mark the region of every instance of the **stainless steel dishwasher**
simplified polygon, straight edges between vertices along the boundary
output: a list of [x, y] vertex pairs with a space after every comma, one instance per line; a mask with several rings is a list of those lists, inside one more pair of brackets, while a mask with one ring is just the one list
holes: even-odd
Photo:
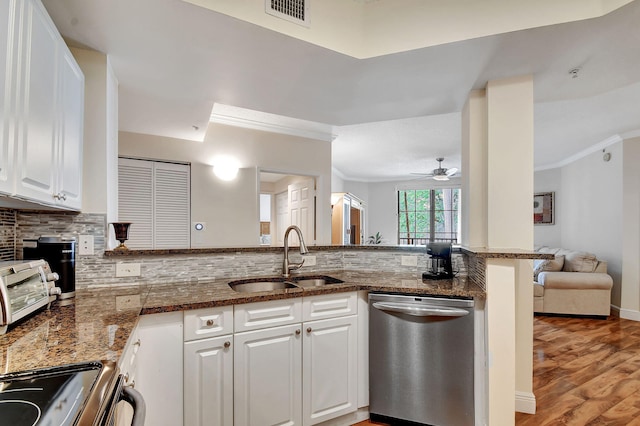
[[454, 299], [437, 297], [382, 294], [371, 293], [369, 297], [369, 348], [370, 412], [373, 419], [387, 420], [396, 419], [438, 426], [465, 426], [474, 424], [474, 300]]

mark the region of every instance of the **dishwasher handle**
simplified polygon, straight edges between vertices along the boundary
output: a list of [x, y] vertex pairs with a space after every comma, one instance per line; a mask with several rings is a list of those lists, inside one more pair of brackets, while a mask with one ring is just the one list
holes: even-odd
[[426, 304], [422, 305], [390, 302], [375, 302], [371, 305], [377, 309], [384, 311], [407, 314], [408, 315], [423, 317], [429, 316], [460, 317], [468, 315], [468, 311], [463, 309], [448, 307], [444, 307]]

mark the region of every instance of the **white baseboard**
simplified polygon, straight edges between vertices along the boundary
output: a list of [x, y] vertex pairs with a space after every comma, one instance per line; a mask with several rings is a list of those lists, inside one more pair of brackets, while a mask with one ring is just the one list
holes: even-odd
[[619, 312], [619, 317], [625, 319], [627, 319], [635, 321], [640, 321], [640, 311], [626, 309], [618, 308]]
[[531, 392], [526, 392], [516, 391], [515, 396], [515, 411], [528, 414], [535, 414], [536, 410], [536, 400], [535, 395]]

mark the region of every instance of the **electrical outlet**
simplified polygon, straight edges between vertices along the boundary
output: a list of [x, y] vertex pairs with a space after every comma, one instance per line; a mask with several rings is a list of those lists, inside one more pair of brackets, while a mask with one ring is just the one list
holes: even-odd
[[116, 296], [116, 311], [120, 311], [128, 309], [135, 309], [141, 307], [140, 296], [138, 293], [133, 295], [128, 295]]
[[314, 255], [305, 255], [304, 257], [303, 255], [304, 262], [304, 266], [312, 266], [316, 265], [316, 256]]
[[94, 235], [79, 235], [78, 254], [81, 255], [94, 255]]
[[404, 266], [417, 266], [417, 256], [401, 256], [401, 265]]
[[141, 275], [140, 263], [116, 263], [116, 277], [136, 277]]

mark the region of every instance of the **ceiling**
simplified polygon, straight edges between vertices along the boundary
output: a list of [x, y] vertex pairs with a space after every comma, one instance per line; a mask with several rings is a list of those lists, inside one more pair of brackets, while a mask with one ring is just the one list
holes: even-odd
[[[333, 126], [333, 167], [345, 179], [364, 181], [396, 180], [411, 177], [410, 172], [428, 172], [437, 167], [436, 157], [446, 157], [442, 167], [460, 167], [460, 112], [470, 90], [485, 87], [486, 81], [524, 74], [534, 74], [535, 165], [538, 169], [555, 165], [611, 137], [640, 130], [640, 2], [636, 0], [600, 18], [534, 28], [363, 59], [358, 59], [178, 0], [42, 0], [67, 42], [107, 53], [119, 81], [119, 130], [202, 141], [214, 102]], [[573, 78], [568, 71], [579, 67], [578, 78]]]

